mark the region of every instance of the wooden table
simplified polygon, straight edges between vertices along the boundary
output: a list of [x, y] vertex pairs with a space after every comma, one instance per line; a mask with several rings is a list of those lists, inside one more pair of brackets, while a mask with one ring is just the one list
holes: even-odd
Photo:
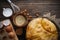
[[[42, 0], [12, 0], [13, 4], [14, 3], [22, 9], [20, 10], [24, 9], [28, 9], [31, 14], [33, 14], [38, 11], [38, 12], [42, 13], [40, 14], [42, 15], [47, 12], [51, 12], [53, 14], [51, 15], [56, 14], [58, 19], [59, 17], [60, 19], [60, 1], [56, 0], [44, 0], [46, 1]], [[7, 1], [1, 0], [3, 1], [0, 1], [1, 4], [0, 9], [0, 21], [6, 19], [2, 14], [2, 8], [5, 7], [10, 7], [11, 8]], [[19, 40], [25, 40], [25, 34], [22, 34], [24, 35], [20, 37], [19, 35]], [[10, 19], [10, 18], [9, 17], [9, 19]], [[24, 32], [25, 32], [25, 31], [24, 30]]]

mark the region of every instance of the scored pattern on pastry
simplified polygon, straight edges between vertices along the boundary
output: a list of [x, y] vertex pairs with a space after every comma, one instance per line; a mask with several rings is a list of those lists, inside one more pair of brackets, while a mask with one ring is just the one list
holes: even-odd
[[58, 34], [56, 26], [50, 21], [46, 18], [37, 18], [33, 20], [28, 24], [27, 28], [26, 35], [27, 40], [57, 40], [58, 38]]

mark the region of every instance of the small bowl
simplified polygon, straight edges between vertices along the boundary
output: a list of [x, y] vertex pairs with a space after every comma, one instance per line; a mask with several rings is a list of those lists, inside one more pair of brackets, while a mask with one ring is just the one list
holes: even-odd
[[13, 12], [11, 8], [3, 8], [3, 16], [8, 17], [12, 16]]
[[26, 16], [19, 14], [15, 14], [13, 17], [13, 22], [17, 27], [21, 27], [26, 26], [28, 22]]

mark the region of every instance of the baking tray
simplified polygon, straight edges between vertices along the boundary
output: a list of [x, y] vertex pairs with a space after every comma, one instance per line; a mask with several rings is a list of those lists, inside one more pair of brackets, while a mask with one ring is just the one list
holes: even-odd
[[[20, 7], [21, 10], [26, 9], [29, 11], [30, 15], [35, 16], [34, 14], [37, 12], [39, 12], [41, 16], [46, 13], [50, 12], [52, 16], [53, 15], [56, 15], [56, 18], [60, 18], [60, 14], [59, 16], [60, 12], [60, 1], [58, 0], [12, 0], [12, 2], [16, 4], [16, 5]], [[25, 34], [26, 32], [25, 27], [23, 33], [21, 36], [18, 36], [19, 40], [27, 40], [25, 38]], [[2, 1], [1, 6], [1, 8], [6, 7], [10, 7], [11, 8], [9, 4], [6, 4], [9, 2], [5, 1]], [[5, 18], [1, 13], [0, 15], [0, 21], [6, 19], [11, 19], [11, 17], [9, 18]], [[3, 4], [3, 5], [2, 6], [2, 4]], [[2, 14], [2, 11], [1, 12]], [[60, 22], [60, 21], [59, 20], [59, 22]], [[59, 38], [59, 40], [60, 40], [60, 39]]]

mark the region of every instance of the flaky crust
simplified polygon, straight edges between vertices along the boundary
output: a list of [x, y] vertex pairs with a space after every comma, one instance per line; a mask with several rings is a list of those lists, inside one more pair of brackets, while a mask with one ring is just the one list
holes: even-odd
[[45, 18], [37, 18], [33, 20], [28, 24], [26, 32], [26, 39], [29, 40], [57, 40], [58, 38], [58, 33], [56, 27], [52, 22]]

